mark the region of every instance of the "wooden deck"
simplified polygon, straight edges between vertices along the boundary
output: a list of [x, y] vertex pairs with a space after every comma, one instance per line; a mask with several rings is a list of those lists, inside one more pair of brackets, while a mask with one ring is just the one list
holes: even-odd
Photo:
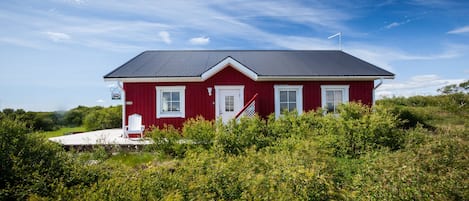
[[108, 129], [106, 130], [102, 130], [62, 136], [49, 138], [50, 141], [56, 142], [64, 146], [65, 148], [70, 149], [72, 148], [78, 150], [89, 149], [93, 147], [98, 146], [112, 147], [119, 146], [122, 148], [131, 149], [135, 149], [140, 150], [143, 146], [148, 145], [154, 142], [150, 139], [134, 139], [124, 138], [122, 129]]

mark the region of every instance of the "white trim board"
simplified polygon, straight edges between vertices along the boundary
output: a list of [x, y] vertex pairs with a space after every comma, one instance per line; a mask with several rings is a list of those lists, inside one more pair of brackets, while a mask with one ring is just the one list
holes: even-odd
[[258, 75], [254, 72], [245, 66], [234, 59], [230, 57], [227, 57], [216, 65], [211, 68], [203, 73], [201, 76], [201, 80], [204, 81], [208, 79], [228, 66], [231, 66], [246, 76], [253, 80], [257, 80], [258, 79]]
[[[384, 77], [380, 76], [256, 76], [255, 79], [251, 78], [255, 81], [372, 81], [380, 79], [394, 79], [394, 76], [388, 76]], [[136, 78], [105, 78], [104, 81], [121, 81], [127, 83], [132, 83], [153, 82], [201, 82], [206, 81], [200, 77], [148, 77], [140, 78], [134, 77]]]

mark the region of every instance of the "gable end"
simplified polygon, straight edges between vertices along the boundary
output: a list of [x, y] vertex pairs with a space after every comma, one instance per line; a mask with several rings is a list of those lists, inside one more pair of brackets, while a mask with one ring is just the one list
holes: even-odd
[[217, 64], [208, 70], [201, 74], [201, 78], [203, 82], [204, 81], [215, 75], [217, 73], [229, 66], [233, 67], [235, 69], [251, 79], [255, 81], [258, 80], [258, 74], [253, 71], [244, 65], [229, 56], [228, 56]]

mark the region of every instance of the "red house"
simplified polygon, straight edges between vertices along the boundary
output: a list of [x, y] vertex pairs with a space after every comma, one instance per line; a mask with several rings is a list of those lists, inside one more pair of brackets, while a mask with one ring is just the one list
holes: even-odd
[[278, 116], [285, 110], [295, 110], [299, 113], [319, 108], [325, 108], [331, 112], [335, 112], [337, 104], [352, 101], [358, 101], [369, 105], [373, 104], [375, 85], [374, 81], [380, 79], [394, 79], [394, 74], [353, 56], [342, 51], [290, 50], [200, 50], [195, 51], [145, 51], [103, 77], [107, 81], [118, 81], [124, 92], [124, 124], [129, 115], [136, 113], [142, 115], [143, 124], [147, 126], [155, 125], [172, 124], [179, 128], [186, 119], [200, 115], [208, 119], [222, 118], [223, 122], [235, 117], [254, 96], [256, 101], [251, 108], [262, 117], [274, 113]]

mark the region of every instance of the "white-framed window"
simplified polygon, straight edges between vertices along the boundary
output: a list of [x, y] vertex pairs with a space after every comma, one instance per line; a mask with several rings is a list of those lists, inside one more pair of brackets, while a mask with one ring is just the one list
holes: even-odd
[[156, 86], [156, 105], [157, 113], [156, 118], [172, 118], [176, 117], [185, 118], [185, 86]]
[[322, 107], [325, 111], [327, 113], [337, 113], [337, 106], [343, 103], [347, 103], [349, 100], [349, 85], [322, 85], [321, 88], [322, 103]]
[[276, 117], [280, 116], [282, 112], [288, 111], [292, 111], [296, 110], [299, 114], [301, 114], [303, 110], [303, 96], [302, 94], [303, 90], [303, 86], [301, 85], [274, 85], [274, 93], [275, 109], [275, 113]]

